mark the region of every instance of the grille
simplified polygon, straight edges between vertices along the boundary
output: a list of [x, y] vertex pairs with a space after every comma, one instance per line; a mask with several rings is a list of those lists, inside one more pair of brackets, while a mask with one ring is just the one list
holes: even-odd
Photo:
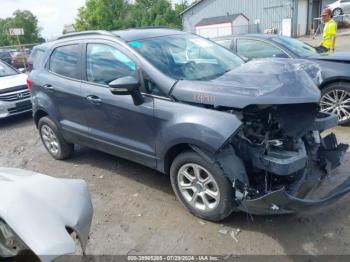
[[23, 102], [18, 103], [17, 102], [16, 107], [12, 108], [9, 108], [8, 111], [10, 114], [18, 113], [31, 110], [32, 108], [31, 102], [29, 101], [25, 101]]
[[28, 99], [30, 96], [30, 94], [29, 90], [22, 90], [20, 91], [12, 92], [10, 93], [0, 94], [0, 101], [4, 101], [8, 102], [24, 100], [24, 99]]

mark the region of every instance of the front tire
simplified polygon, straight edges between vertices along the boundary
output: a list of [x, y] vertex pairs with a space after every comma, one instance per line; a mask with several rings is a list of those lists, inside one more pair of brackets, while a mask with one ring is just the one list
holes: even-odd
[[338, 116], [339, 122], [340, 125], [344, 125], [350, 123], [350, 84], [345, 82], [339, 82], [331, 84], [322, 90], [322, 95], [320, 103], [322, 113], [323, 112], [333, 113]]
[[184, 152], [177, 156], [171, 165], [170, 174], [172, 187], [177, 197], [184, 207], [191, 213], [201, 218], [212, 221], [218, 221], [222, 220], [230, 215], [235, 208], [233, 190], [232, 185], [219, 166], [211, 164], [204, 160], [201, 156], [194, 152]]
[[66, 142], [60, 133], [55, 123], [48, 117], [44, 117], [39, 120], [38, 125], [40, 136], [43, 143], [46, 149], [54, 159], [58, 160], [62, 160], [66, 159], [72, 155], [74, 151], [74, 145]]

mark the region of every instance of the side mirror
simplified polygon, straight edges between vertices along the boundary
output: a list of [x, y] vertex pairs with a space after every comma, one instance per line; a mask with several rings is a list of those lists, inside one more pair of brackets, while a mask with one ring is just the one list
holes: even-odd
[[129, 76], [126, 77], [122, 77], [115, 80], [109, 83], [109, 88], [112, 94], [117, 95], [131, 95], [133, 99], [135, 105], [139, 105], [143, 103], [144, 101], [141, 92], [139, 91], [140, 83], [135, 77]]
[[20, 68], [17, 70], [21, 73], [26, 73], [27, 69], [26, 71], [26, 68]]

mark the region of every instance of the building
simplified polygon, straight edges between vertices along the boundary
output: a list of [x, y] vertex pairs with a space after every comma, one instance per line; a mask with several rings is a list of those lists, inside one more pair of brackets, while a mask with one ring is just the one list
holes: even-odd
[[[196, 33], [206, 36], [209, 29], [201, 31], [201, 26], [206, 19], [213, 21], [218, 20], [216, 24], [211, 22], [210, 27], [214, 28], [219, 36], [227, 35], [230, 31], [227, 24], [232, 22], [231, 32], [234, 34], [243, 33], [250, 30], [235, 31], [235, 27], [240, 25], [235, 25], [235, 21], [230, 19], [238, 14], [240, 14], [246, 18], [249, 23], [248, 27], [254, 25], [257, 27], [259, 32], [263, 32], [266, 30], [273, 31], [284, 35], [297, 37], [312, 32], [316, 26], [314, 19], [319, 17], [320, 11], [328, 4], [336, 0], [200, 0], [195, 2], [188, 8], [181, 13], [184, 31]], [[227, 15], [227, 19], [222, 18]]]
[[232, 15], [219, 16], [217, 17], [203, 18], [200, 22], [195, 25], [196, 34], [206, 37], [211, 38], [220, 36], [237, 34], [248, 33], [249, 19], [245, 15], [241, 14], [234, 14]]

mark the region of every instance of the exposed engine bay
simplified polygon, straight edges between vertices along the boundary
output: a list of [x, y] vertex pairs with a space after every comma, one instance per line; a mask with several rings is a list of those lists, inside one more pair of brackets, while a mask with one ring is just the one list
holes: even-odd
[[[242, 160], [245, 171], [240, 170], [233, 185], [236, 192], [235, 197], [240, 209], [255, 214], [278, 213], [291, 213], [314, 204], [315, 206], [328, 203], [350, 191], [348, 181], [326, 198], [315, 200], [306, 199], [310, 194], [330, 172], [340, 165], [349, 146], [345, 144], [338, 144], [336, 136], [332, 133], [322, 137], [322, 132], [337, 125], [337, 116], [330, 114], [320, 113], [318, 105], [313, 103], [304, 104], [251, 106], [239, 111], [232, 111], [243, 123], [240, 129], [231, 139], [230, 144], [234, 149], [236, 156]], [[246, 178], [241, 174], [245, 172]]]

